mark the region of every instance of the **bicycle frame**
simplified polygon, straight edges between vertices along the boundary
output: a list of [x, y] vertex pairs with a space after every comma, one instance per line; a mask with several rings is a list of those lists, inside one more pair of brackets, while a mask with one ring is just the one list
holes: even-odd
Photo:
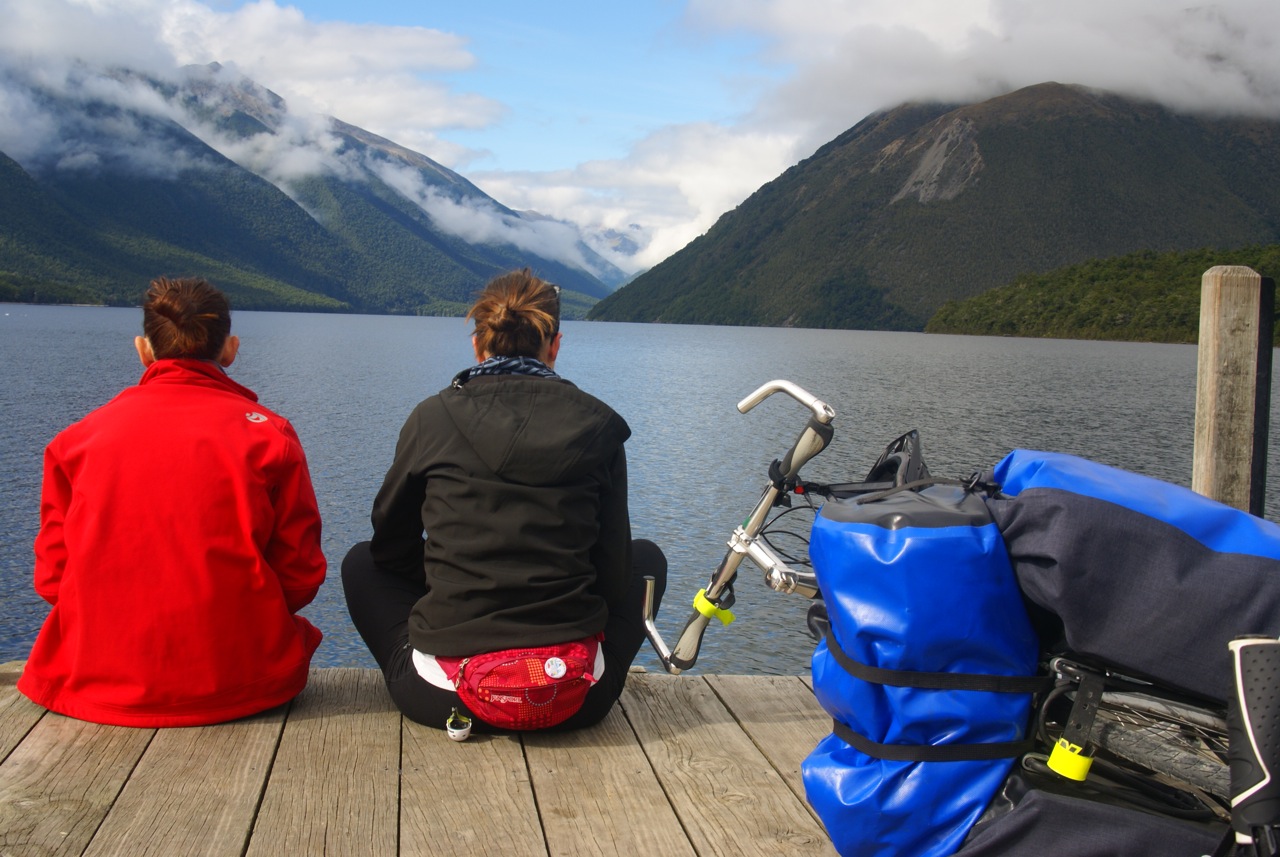
[[789, 381], [775, 380], [761, 386], [736, 406], [743, 415], [774, 393], [785, 393], [811, 411], [810, 419], [782, 460], [773, 462], [770, 468], [770, 480], [752, 511], [743, 523], [735, 529], [728, 543], [728, 549], [706, 587], [695, 596], [694, 607], [673, 649], [668, 648], [655, 624], [654, 580], [647, 577], [643, 611], [647, 637], [668, 673], [676, 674], [695, 666], [704, 634], [712, 618], [718, 618], [724, 625], [732, 621], [731, 607], [734, 599], [732, 585], [743, 559], [748, 558], [765, 573], [765, 583], [776, 591], [813, 597], [819, 593], [814, 573], [796, 571], [787, 565], [759, 536], [769, 513], [781, 496], [793, 487], [800, 469], [830, 443], [835, 412], [830, 406]]

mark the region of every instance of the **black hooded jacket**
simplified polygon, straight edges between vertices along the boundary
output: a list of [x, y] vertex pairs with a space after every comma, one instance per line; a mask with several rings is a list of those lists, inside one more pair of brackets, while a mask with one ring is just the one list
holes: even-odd
[[631, 542], [627, 500], [624, 444], [631, 430], [612, 408], [563, 379], [515, 375], [479, 376], [420, 402], [402, 428], [393, 463], [373, 504], [372, 555], [380, 566], [411, 577], [425, 575], [428, 592], [412, 609], [408, 633], [415, 649], [433, 655], [462, 656], [520, 646], [557, 644], [602, 631], [610, 610], [621, 609], [629, 579]]

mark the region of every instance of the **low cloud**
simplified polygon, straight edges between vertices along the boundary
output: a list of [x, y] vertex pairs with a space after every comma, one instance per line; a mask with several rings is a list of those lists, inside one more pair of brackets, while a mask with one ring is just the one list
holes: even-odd
[[[500, 103], [475, 93], [459, 92], [428, 76], [464, 72], [476, 64], [463, 36], [428, 28], [309, 21], [297, 8], [260, 0], [223, 14], [193, 0], [178, 0], [162, 13], [164, 23], [160, 35], [182, 65], [234, 61], [246, 75], [272, 88], [280, 87], [297, 112], [328, 114], [387, 137], [437, 160], [449, 155], [461, 155], [460, 147], [441, 141], [439, 131], [486, 127], [499, 119], [505, 110]], [[168, 7], [159, 0], [135, 0], [139, 6]]]
[[596, 234], [612, 231], [626, 234], [643, 246], [635, 255], [620, 254], [602, 240], [592, 246], [620, 267], [631, 272], [653, 266], [707, 230], [723, 214], [793, 163], [795, 138], [782, 134], [734, 131], [708, 122], [666, 128], [638, 142], [627, 159], [592, 161], [568, 170], [551, 173], [475, 173], [471, 178], [489, 194], [516, 208], [556, 212], [573, 212], [574, 220]]
[[575, 226], [552, 219], [531, 218], [502, 210], [485, 200], [476, 198], [460, 198], [443, 192], [425, 182], [417, 170], [385, 161], [373, 161], [368, 166], [384, 182], [420, 207], [440, 229], [469, 243], [485, 245], [509, 245], [548, 258], [553, 258], [586, 271], [597, 273], [582, 251], [580, 233]]
[[202, 140], [232, 161], [288, 191], [290, 184], [310, 176], [329, 175], [353, 181], [361, 179], [361, 167], [341, 152], [342, 142], [331, 130], [328, 118], [316, 115], [302, 116], [288, 114], [282, 117], [273, 134], [259, 134], [248, 137], [229, 136], [208, 125], [198, 125], [195, 129]]
[[33, 172], [68, 171], [92, 172], [103, 168], [153, 177], [174, 178], [186, 169], [210, 167], [213, 161], [175, 143], [176, 128], [169, 124], [180, 112], [163, 100], [151, 85], [128, 75], [105, 75], [74, 64], [41, 68], [35, 73], [0, 68], [0, 150]]
[[[682, 14], [660, 38], [684, 40], [691, 51], [732, 41], [753, 46], [742, 64], [724, 70], [722, 84], [737, 112], [690, 122], [635, 128], [623, 155], [536, 172], [466, 171], [466, 176], [511, 209], [541, 211], [553, 218], [539, 227], [501, 212], [450, 210], [452, 199], [424, 192], [417, 199], [439, 221], [523, 247], [534, 241], [567, 247], [565, 220], [582, 226], [595, 249], [628, 271], [651, 266], [685, 245], [766, 182], [873, 112], [911, 100], [973, 101], [1049, 80], [1089, 86], [1161, 102], [1178, 110], [1280, 117], [1280, 5], [1271, 0], [1232, 0], [1188, 6], [1160, 0], [1078, 0], [1068, 4], [1018, 0], [685, 0]], [[226, 12], [213, 0], [0, 0], [0, 149], [24, 164], [37, 157], [66, 169], [88, 169], [107, 160], [132, 158], [135, 166], [170, 170], [142, 127], [132, 129], [141, 145], [132, 152], [76, 147], [74, 134], [31, 92], [68, 90], [79, 80], [80, 97], [96, 96], [161, 118], [165, 113], [142, 88], [78, 77], [77, 69], [126, 67], [164, 79], [187, 64], [227, 63], [287, 99], [292, 110], [277, 128], [276, 139], [227, 140], [204, 128], [194, 129], [221, 153], [281, 183], [314, 170], [352, 170], [315, 117], [327, 114], [372, 131], [458, 170], [483, 161], [483, 153], [459, 142], [458, 131], [501, 128], [510, 108], [484, 92], [467, 90], [469, 80], [483, 81], [482, 66], [465, 35], [425, 28], [310, 21], [296, 8], [275, 0], [257, 0]], [[637, 256], [618, 251], [612, 239], [621, 234], [642, 246]]]
[[761, 38], [760, 61], [789, 65], [795, 71], [761, 100], [742, 127], [783, 127], [802, 137], [801, 150], [812, 150], [874, 111], [915, 100], [975, 101], [1046, 81], [1078, 84], [1159, 102], [1181, 111], [1280, 117], [1280, 5], [1268, 0], [1235, 0], [1192, 6], [1157, 0], [1080, 0], [1067, 4], [1022, 0], [878, 0], [848, 4], [834, 0], [691, 0], [688, 12], [689, 25], [710, 32], [749, 30]]

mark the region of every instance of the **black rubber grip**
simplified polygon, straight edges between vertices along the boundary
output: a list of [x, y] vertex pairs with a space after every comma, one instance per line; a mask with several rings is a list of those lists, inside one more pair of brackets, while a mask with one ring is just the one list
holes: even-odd
[[[1232, 824], [1238, 843], [1269, 848], [1266, 843], [1275, 841], [1274, 831], [1280, 828], [1280, 639], [1247, 637], [1234, 640], [1230, 645], [1236, 689], [1228, 704], [1229, 757], [1232, 801]], [[1274, 854], [1271, 850], [1257, 851], [1259, 857]]]

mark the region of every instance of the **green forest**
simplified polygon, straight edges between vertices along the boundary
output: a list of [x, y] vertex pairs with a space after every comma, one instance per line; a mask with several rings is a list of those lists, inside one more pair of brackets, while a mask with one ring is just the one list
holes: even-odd
[[929, 333], [1185, 343], [1196, 343], [1199, 328], [1200, 294], [1203, 274], [1212, 267], [1223, 265], [1246, 266], [1273, 281], [1280, 273], [1280, 243], [1227, 251], [1207, 249], [1165, 253], [1142, 252], [1082, 263], [1042, 274], [1027, 274], [1006, 285], [965, 300], [951, 301], [941, 306], [924, 328]]

